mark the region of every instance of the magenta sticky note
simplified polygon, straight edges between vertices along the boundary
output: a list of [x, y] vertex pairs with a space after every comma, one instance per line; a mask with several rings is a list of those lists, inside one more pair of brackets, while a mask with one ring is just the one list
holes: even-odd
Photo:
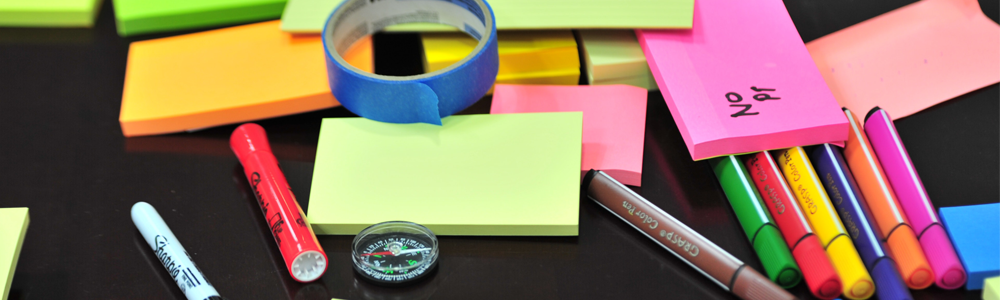
[[700, 160], [718, 156], [825, 143], [841, 143], [848, 138], [848, 123], [838, 104], [823, 79], [780, 0], [737, 1], [699, 0], [695, 2], [693, 26], [691, 30], [637, 30], [637, 35], [653, 74], [693, 159]]
[[582, 161], [582, 170], [600, 169], [626, 185], [641, 186], [641, 179], [647, 94], [645, 89], [627, 85], [571, 86], [537, 85], [518, 85], [496, 84], [492, 101], [491, 114], [549, 112], [564, 112], [583, 111]]

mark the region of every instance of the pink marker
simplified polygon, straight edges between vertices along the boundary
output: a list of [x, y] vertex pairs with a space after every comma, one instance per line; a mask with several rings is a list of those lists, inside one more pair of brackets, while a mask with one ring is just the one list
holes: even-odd
[[961, 287], [966, 281], [966, 273], [958, 258], [951, 242], [939, 220], [935, 210], [901, 140], [888, 113], [876, 106], [866, 116], [864, 129], [902, 208], [912, 227], [932, 269], [936, 276], [935, 281], [938, 286], [945, 289], [955, 289]]

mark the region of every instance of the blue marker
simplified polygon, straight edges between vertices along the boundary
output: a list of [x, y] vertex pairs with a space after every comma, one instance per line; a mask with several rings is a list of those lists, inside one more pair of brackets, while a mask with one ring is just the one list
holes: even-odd
[[894, 299], [913, 299], [907, 287], [898, 272], [894, 261], [887, 253], [878, 237], [883, 236], [876, 232], [879, 228], [872, 225], [873, 217], [841, 153], [840, 149], [829, 144], [823, 144], [814, 148], [810, 153], [810, 158], [823, 184], [859, 254], [872, 276], [878, 298], [883, 300]]

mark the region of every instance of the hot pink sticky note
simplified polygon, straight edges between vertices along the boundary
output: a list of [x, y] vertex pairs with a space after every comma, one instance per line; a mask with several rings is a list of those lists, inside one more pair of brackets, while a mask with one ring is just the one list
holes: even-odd
[[862, 114], [877, 106], [883, 108], [895, 119], [907, 116], [947, 100], [1000, 81], [1000, 26], [984, 15], [976, 0], [924, 0], [900, 8], [810, 42], [807, 47], [831, 90], [841, 104], [851, 110]]
[[627, 85], [573, 86], [529, 85], [517, 85], [497, 84], [492, 99], [491, 114], [546, 112], [562, 112], [583, 111], [582, 161], [582, 170], [600, 169], [626, 185], [641, 186], [641, 179], [647, 94], [645, 89]]
[[734, 1], [714, 0], [697, 0], [695, 6], [692, 30], [637, 30], [637, 35], [653, 74], [693, 159], [700, 160], [718, 156], [824, 143], [841, 143], [849, 137], [847, 120], [810, 57], [781, 0]]

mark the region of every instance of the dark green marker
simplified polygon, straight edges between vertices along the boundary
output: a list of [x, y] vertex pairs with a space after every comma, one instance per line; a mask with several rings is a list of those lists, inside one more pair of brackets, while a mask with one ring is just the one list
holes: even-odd
[[759, 258], [770, 280], [785, 288], [793, 287], [801, 281], [801, 272], [773, 220], [764, 206], [764, 202], [752, 182], [750, 175], [737, 157], [732, 155], [711, 159], [710, 163], [737, 217]]

